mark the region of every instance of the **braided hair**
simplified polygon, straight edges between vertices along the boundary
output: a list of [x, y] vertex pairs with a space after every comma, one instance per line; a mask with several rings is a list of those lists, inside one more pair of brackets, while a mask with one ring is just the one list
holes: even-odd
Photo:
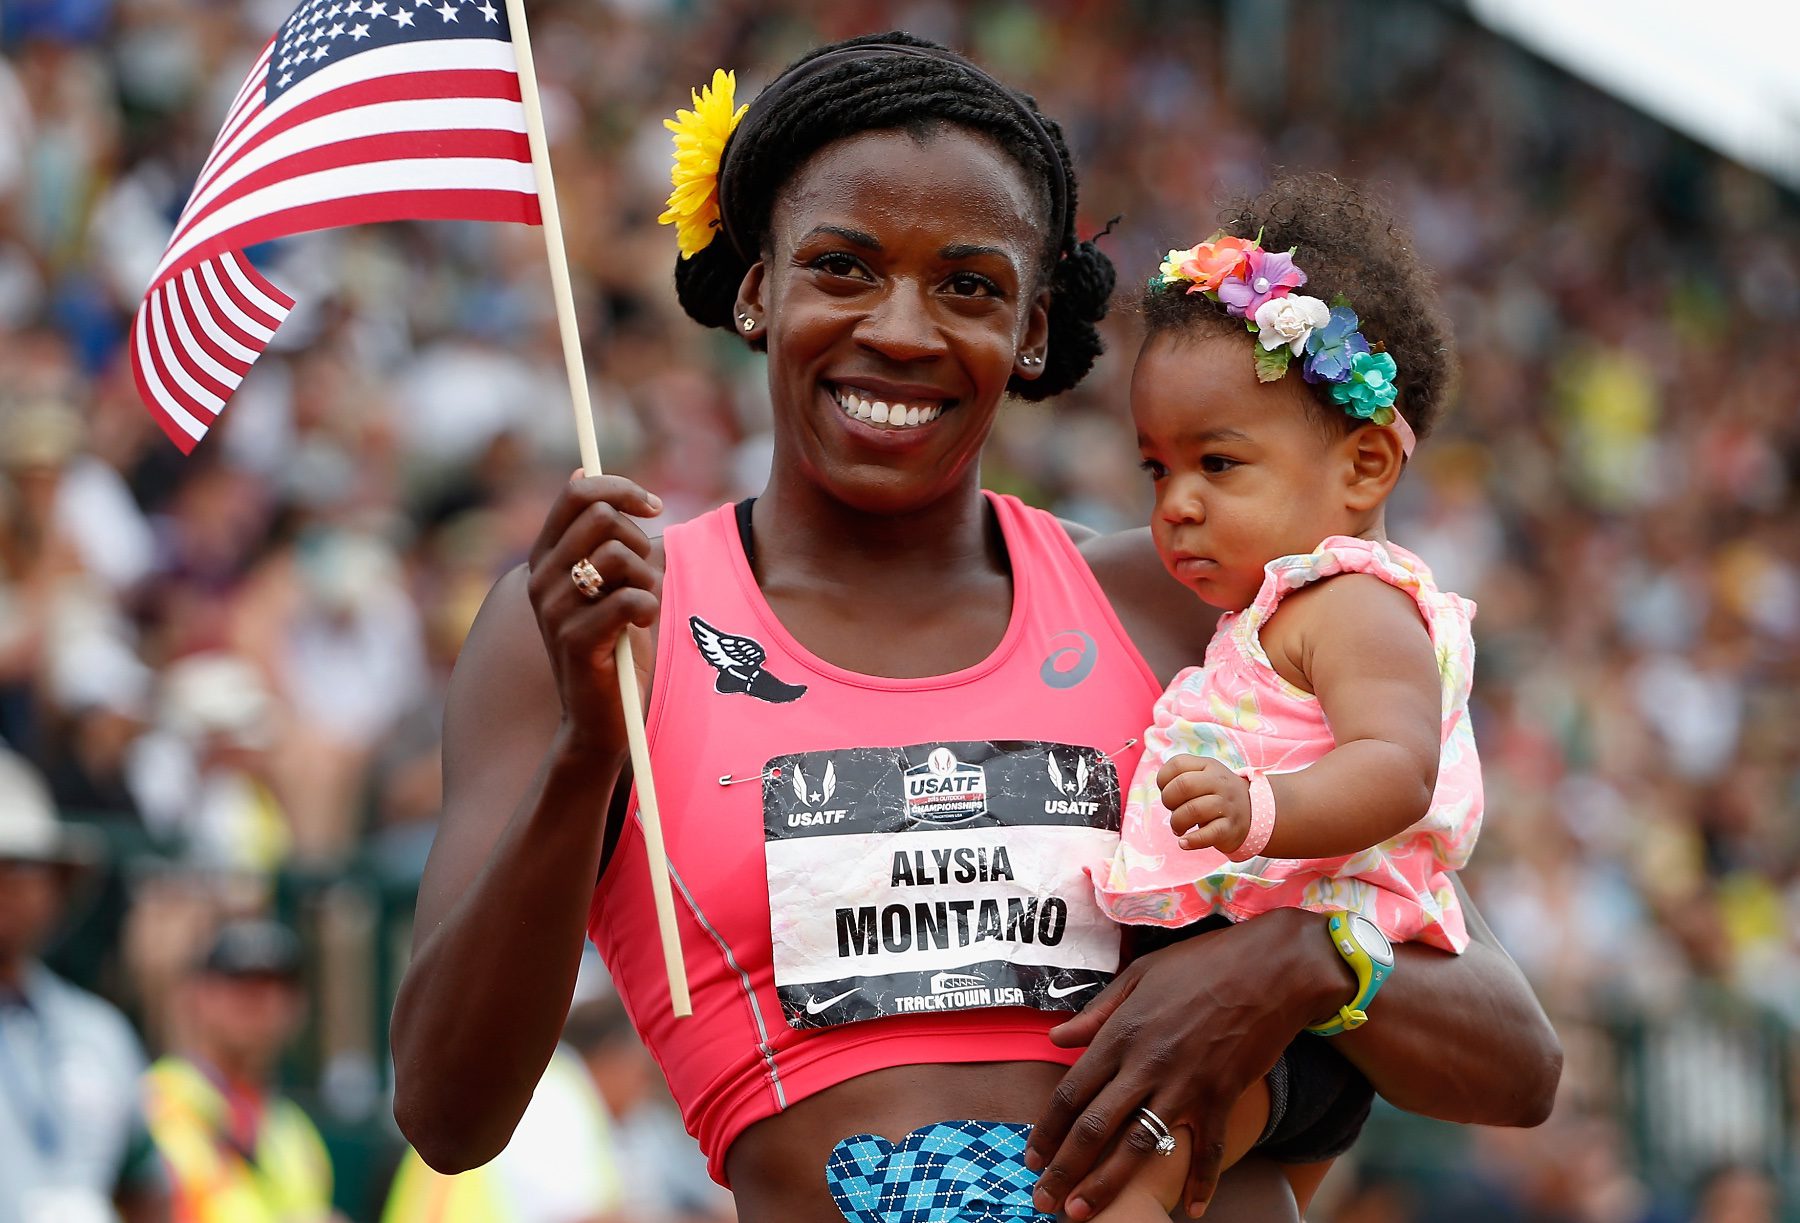
[[[1430, 272], [1403, 226], [1379, 200], [1355, 183], [1325, 173], [1280, 175], [1255, 198], [1230, 203], [1221, 219], [1226, 235], [1260, 239], [1265, 250], [1282, 251], [1297, 247], [1296, 263], [1308, 273], [1304, 293], [1327, 301], [1342, 293], [1358, 316], [1366, 339], [1381, 343], [1396, 362], [1397, 407], [1420, 440], [1428, 436], [1453, 392], [1458, 366], [1450, 322], [1438, 296]], [[1174, 289], [1150, 288], [1143, 299], [1147, 338], [1174, 331], [1245, 335], [1243, 322], [1203, 296]], [[1363, 424], [1330, 399], [1323, 384], [1310, 387], [1320, 423], [1348, 431]], [[1246, 338], [1244, 360], [1249, 361], [1256, 341]]]
[[1037, 110], [1034, 100], [948, 58], [873, 52], [865, 58], [838, 54], [861, 46], [915, 48], [945, 54], [940, 45], [901, 32], [867, 35], [814, 49], [788, 68], [784, 76], [823, 56], [837, 54], [838, 60], [788, 87], [757, 116], [755, 107], [728, 147], [729, 193], [721, 192], [726, 232], [674, 267], [677, 295], [685, 311], [701, 325], [733, 330], [733, 308], [743, 277], [768, 240], [773, 207], [782, 189], [813, 154], [832, 142], [867, 131], [901, 130], [920, 138], [948, 124], [992, 138], [1020, 167], [1050, 219], [1041, 270], [1047, 276], [1049, 336], [1043, 371], [1034, 381], [1013, 376], [1008, 392], [1031, 401], [1047, 399], [1078, 384], [1104, 348], [1095, 325], [1104, 317], [1115, 282], [1114, 265], [1092, 242], [1076, 240], [1074, 225], [1077, 184], [1059, 125]]

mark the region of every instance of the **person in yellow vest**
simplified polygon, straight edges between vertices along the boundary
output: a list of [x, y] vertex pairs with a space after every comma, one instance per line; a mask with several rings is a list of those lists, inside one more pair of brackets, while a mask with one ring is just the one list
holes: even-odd
[[[628, 1199], [606, 1072], [620, 1026], [596, 1023], [596, 1003], [577, 1003], [566, 1022], [562, 1042], [552, 1057], [508, 1145], [488, 1164], [456, 1175], [438, 1174], [410, 1149], [395, 1175], [381, 1223], [658, 1223], [674, 1216]], [[627, 1021], [621, 1030], [640, 1060], [649, 1062]], [[642, 1178], [648, 1170], [634, 1167], [634, 1177]]]
[[298, 940], [284, 926], [261, 920], [228, 922], [218, 932], [206, 956], [183, 985], [186, 1052], [156, 1061], [147, 1074], [146, 1106], [151, 1134], [173, 1182], [174, 1223], [327, 1223], [331, 1219], [332, 1171], [327, 1151], [314, 1125], [300, 1108], [271, 1086], [277, 1058], [296, 1030], [302, 1016]]

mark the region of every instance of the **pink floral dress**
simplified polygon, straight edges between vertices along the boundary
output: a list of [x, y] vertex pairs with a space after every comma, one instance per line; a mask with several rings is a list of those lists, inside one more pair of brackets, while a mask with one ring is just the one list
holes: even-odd
[[[1093, 872], [1098, 903], [1116, 922], [1184, 926], [1215, 913], [1239, 921], [1276, 908], [1359, 911], [1397, 941], [1417, 940], [1460, 954], [1469, 940], [1449, 875], [1467, 862], [1481, 826], [1483, 785], [1467, 709], [1473, 668], [1472, 602], [1437, 588], [1425, 563], [1396, 545], [1333, 535], [1310, 554], [1285, 556], [1268, 563], [1260, 592], [1248, 609], [1222, 617], [1202, 665], [1182, 671], [1157, 702], [1142, 757], [1130, 786], [1119, 846], [1111, 863]], [[1286, 859], [1262, 856], [1235, 863], [1214, 849], [1184, 850], [1172, 832], [1155, 778], [1166, 759], [1184, 753], [1217, 758], [1244, 777], [1299, 771], [1327, 754], [1336, 744], [1317, 699], [1280, 677], [1260, 643], [1260, 631], [1285, 595], [1310, 583], [1348, 572], [1371, 573], [1415, 598], [1435, 646], [1443, 693], [1442, 748], [1434, 797], [1425, 816], [1399, 836], [1357, 854], [1326, 859]]]

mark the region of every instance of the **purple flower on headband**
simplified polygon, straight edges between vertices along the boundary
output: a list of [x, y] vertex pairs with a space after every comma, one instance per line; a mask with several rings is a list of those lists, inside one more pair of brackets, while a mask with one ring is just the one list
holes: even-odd
[[1223, 281], [1217, 288], [1217, 297], [1232, 317], [1250, 317], [1269, 300], [1285, 296], [1294, 289], [1306, 285], [1307, 274], [1295, 266], [1291, 252], [1274, 253], [1259, 249], [1247, 251], [1245, 263], [1240, 273]]
[[1308, 337], [1302, 371], [1304, 379], [1310, 383], [1341, 383], [1350, 377], [1355, 356], [1370, 351], [1369, 345], [1359, 331], [1360, 320], [1353, 310], [1346, 306], [1334, 306], [1330, 311], [1329, 322], [1315, 329]]

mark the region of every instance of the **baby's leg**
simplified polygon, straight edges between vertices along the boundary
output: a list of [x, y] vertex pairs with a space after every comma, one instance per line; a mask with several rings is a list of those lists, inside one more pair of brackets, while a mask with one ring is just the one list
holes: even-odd
[[[1173, 1156], [1150, 1156], [1110, 1206], [1092, 1217], [1094, 1223], [1167, 1223], [1172, 1211], [1180, 1205], [1192, 1151], [1192, 1136], [1184, 1126], [1174, 1129], [1177, 1148]], [[1267, 1082], [1260, 1078], [1237, 1100], [1226, 1120], [1225, 1146], [1221, 1171], [1242, 1159], [1260, 1138], [1268, 1122], [1270, 1104]]]

